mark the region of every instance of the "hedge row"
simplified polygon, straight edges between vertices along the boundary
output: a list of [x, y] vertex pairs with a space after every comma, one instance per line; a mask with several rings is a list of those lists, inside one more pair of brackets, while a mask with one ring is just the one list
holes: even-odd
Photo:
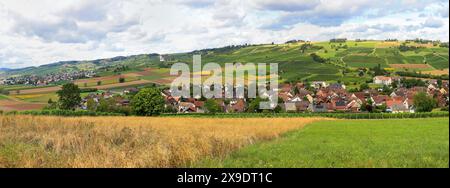
[[[166, 117], [197, 117], [220, 118], [261, 118], [284, 117], [325, 117], [341, 119], [391, 119], [414, 118], [420, 118], [443, 117], [449, 117], [449, 111], [444, 111], [442, 112], [411, 113], [395, 113], [397, 114], [389, 113], [227, 113], [205, 114], [198, 113], [182, 114], [172, 113], [162, 114], [159, 116]], [[43, 110], [39, 111], [13, 111], [3, 113], [9, 115], [17, 114], [24, 115], [41, 115], [64, 116], [124, 116], [124, 114], [118, 113], [98, 112], [79, 110], [75, 111], [65, 110]], [[2, 114], [1, 110], [0, 114]]]
[[99, 112], [88, 111], [80, 110], [75, 111], [67, 110], [34, 110], [32, 111], [13, 111], [7, 112], [4, 114], [9, 115], [17, 114], [22, 115], [42, 115], [61, 116], [124, 116], [124, 114], [117, 113]]
[[263, 118], [280, 117], [325, 117], [341, 119], [391, 119], [414, 118], [420, 118], [443, 117], [449, 117], [449, 112], [427, 112], [425, 113], [365, 113], [230, 113], [208, 114], [163, 114], [160, 116], [173, 117], [179, 116], [184, 117], [206, 117], [229, 118], [246, 118], [259, 117]]

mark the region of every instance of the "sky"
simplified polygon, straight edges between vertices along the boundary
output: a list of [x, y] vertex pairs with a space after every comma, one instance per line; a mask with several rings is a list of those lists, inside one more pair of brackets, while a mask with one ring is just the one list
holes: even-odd
[[364, 39], [380, 39], [395, 38], [400, 40], [418, 38], [449, 41], [449, 0], [279, 0], [132, 0], [125, 1], [119, 0], [0, 0], [0, 68], [18, 68], [41, 65], [59, 61], [76, 60], [88, 60], [121, 56], [151, 53], [167, 53], [186, 52], [201, 49], [248, 43], [255, 44], [275, 42], [280, 43], [294, 39], [317, 41], [324, 41], [333, 38]]

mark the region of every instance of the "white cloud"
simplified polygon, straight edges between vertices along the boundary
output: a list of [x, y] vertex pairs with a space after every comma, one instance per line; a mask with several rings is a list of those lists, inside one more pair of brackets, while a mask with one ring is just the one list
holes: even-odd
[[234, 44], [281, 42], [293, 39], [324, 40], [335, 37], [382, 39], [389, 38], [424, 38], [448, 41], [448, 2], [439, 0], [427, 1], [416, 0], [412, 1], [399, 1], [389, 0], [378, 2], [363, 0], [254, 0], [250, 1], [232, 0], [134, 0], [127, 1], [111, 0], [88, 1], [68, 0], [63, 1], [43, 0], [37, 1], [15, 0], [1, 0], [0, 6], [0, 67], [13, 68], [38, 65], [60, 61], [104, 58], [122, 55], [129, 55], [145, 53], [163, 53], [182, 52], [205, 48], [217, 47]]

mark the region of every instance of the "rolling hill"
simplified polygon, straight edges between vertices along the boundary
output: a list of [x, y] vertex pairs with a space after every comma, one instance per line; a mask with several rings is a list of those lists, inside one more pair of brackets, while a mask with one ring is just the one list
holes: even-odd
[[[448, 47], [441, 47], [437, 45], [412, 42], [384, 41], [349, 41], [341, 43], [329, 42], [313, 42], [309, 43], [299, 42], [293, 42], [281, 44], [241, 45], [210, 49], [199, 50], [185, 53], [166, 54], [164, 62], [160, 62], [160, 54], [145, 54], [126, 57], [122, 56], [106, 59], [83, 61], [65, 61], [34, 67], [30, 67], [19, 69], [0, 69], [0, 77], [27, 75], [40, 75], [58, 72], [84, 70], [96, 70], [101, 76], [112, 75], [116, 67], [127, 66], [126, 70], [119, 71], [127, 73], [143, 71], [147, 68], [169, 68], [174, 62], [183, 62], [192, 63], [192, 54], [202, 54], [202, 63], [213, 62], [222, 64], [235, 62], [248, 63], [278, 63], [282, 80], [334, 80], [362, 82], [372, 78], [358, 76], [358, 68], [372, 68], [379, 65], [383, 68], [389, 68], [395, 71], [427, 71], [448, 72], [449, 64], [448, 58], [449, 54]], [[400, 48], [401, 44], [407, 46], [407, 50]]]

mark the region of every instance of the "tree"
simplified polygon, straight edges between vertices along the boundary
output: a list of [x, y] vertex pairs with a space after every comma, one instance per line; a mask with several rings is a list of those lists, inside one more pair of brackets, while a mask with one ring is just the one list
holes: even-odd
[[206, 100], [206, 101], [204, 105], [208, 112], [209, 113], [213, 114], [217, 113], [221, 111], [220, 109], [220, 105], [216, 102], [217, 101], [213, 99], [210, 99]]
[[57, 93], [59, 97], [60, 108], [66, 110], [73, 110], [80, 104], [81, 100], [81, 99], [80, 95], [81, 91], [78, 86], [73, 83], [69, 83], [63, 85], [61, 90], [57, 91]]
[[132, 109], [136, 115], [147, 116], [151, 116], [158, 115], [162, 112], [164, 111], [164, 99], [159, 89], [155, 88], [145, 88], [141, 90], [132, 98], [131, 103]]
[[268, 99], [262, 99], [259, 97], [254, 98], [256, 99], [251, 100], [251, 102], [249, 104], [247, 111], [252, 113], [256, 112], [258, 113], [262, 112], [262, 109], [260, 109], [260, 102], [268, 101]]
[[87, 105], [86, 103], [87, 110], [94, 111], [98, 110], [97, 109], [97, 103], [93, 100], [95, 99], [91, 98], [87, 100]]
[[97, 85], [100, 86], [102, 83], [102, 81], [97, 81]]
[[114, 112], [115, 110], [116, 103], [114, 99], [112, 98], [106, 98], [108, 99], [103, 98], [99, 100], [99, 103], [97, 107], [96, 106], [96, 111], [103, 112]]
[[370, 88], [368, 84], [366, 83], [364, 83], [360, 85], [360, 91], [362, 91]]
[[294, 86], [294, 91], [293, 89], [294, 95], [296, 95], [300, 93], [300, 92], [297, 86]]
[[58, 107], [58, 106], [57, 102], [55, 102], [50, 98], [48, 101], [48, 103], [46, 107], [44, 108], [47, 109], [57, 109]]
[[326, 60], [318, 55], [314, 53], [312, 53], [311, 52], [310, 57], [312, 57], [312, 59], [316, 62], [321, 63], [325, 63]]
[[7, 95], [9, 95], [9, 91], [3, 88], [0, 88], [0, 94]]
[[420, 92], [414, 96], [414, 106], [416, 107], [416, 111], [419, 112], [431, 112], [436, 105], [436, 102], [432, 97], [428, 96], [427, 95], [425, 92]]
[[443, 87], [442, 86], [442, 79], [438, 79], [437, 82], [438, 89], [439, 88]]
[[124, 83], [125, 82], [125, 78], [121, 77], [119, 79], [119, 83]]
[[358, 74], [359, 77], [363, 77], [364, 75], [364, 71], [360, 70]]
[[393, 88], [392, 90], [389, 86], [386, 85], [383, 85], [382, 91], [384, 92], [382, 93], [389, 94], [393, 92]]

